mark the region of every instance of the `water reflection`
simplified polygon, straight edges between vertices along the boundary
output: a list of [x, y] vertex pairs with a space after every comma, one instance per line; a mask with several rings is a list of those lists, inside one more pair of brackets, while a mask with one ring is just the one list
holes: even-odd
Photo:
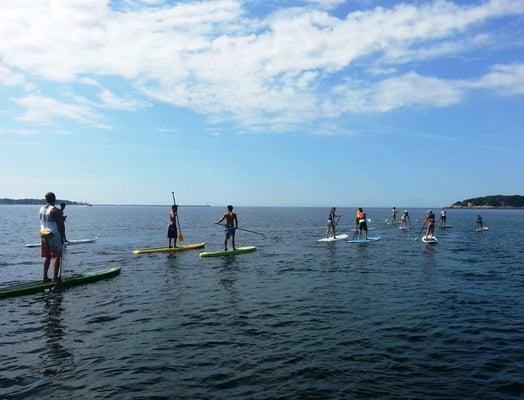
[[62, 373], [66, 367], [70, 367], [73, 363], [73, 356], [63, 345], [63, 341], [65, 334], [62, 315], [63, 309], [62, 305], [63, 297], [63, 292], [51, 292], [43, 296], [43, 303], [45, 315], [42, 321], [42, 330], [45, 336], [45, 350], [40, 355], [42, 373], [52, 380], [56, 375], [59, 380], [58, 376]]

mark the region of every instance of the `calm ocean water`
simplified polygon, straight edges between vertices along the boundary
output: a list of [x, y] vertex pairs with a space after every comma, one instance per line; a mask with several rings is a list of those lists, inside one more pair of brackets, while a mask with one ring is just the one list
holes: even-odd
[[[168, 207], [67, 207], [67, 230], [70, 240], [98, 236], [96, 243], [69, 247], [64, 262], [64, 275], [116, 265], [122, 267], [121, 276], [61, 292], [0, 299], [0, 399], [30, 398], [129, 399], [175, 398], [180, 399], [499, 399], [524, 398], [524, 210], [481, 211], [489, 232], [473, 232], [476, 211], [450, 209], [447, 222], [455, 228], [436, 232], [440, 241], [435, 247], [408, 238], [417, 234], [419, 222], [410, 234], [384, 223], [388, 209], [368, 209], [368, 215], [382, 240], [364, 245], [316, 242], [324, 234], [328, 208], [238, 208], [240, 227], [266, 232], [266, 238], [247, 233], [238, 233], [238, 245], [258, 245], [258, 252], [232, 258], [198, 259], [198, 252], [133, 256], [131, 249], [165, 244]], [[24, 248], [24, 243], [38, 241], [38, 206], [0, 206], [0, 284], [41, 279], [39, 249]], [[181, 225], [187, 243], [205, 241], [207, 250], [221, 249], [223, 230], [211, 224], [224, 212], [222, 208], [180, 208]], [[352, 229], [354, 209], [338, 209], [344, 215], [339, 224], [339, 233]], [[424, 210], [411, 209], [412, 219], [421, 218]]]

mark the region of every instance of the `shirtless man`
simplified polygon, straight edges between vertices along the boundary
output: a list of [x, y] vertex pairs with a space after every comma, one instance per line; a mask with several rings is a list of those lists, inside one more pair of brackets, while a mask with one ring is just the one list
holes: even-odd
[[224, 246], [226, 252], [227, 250], [227, 244], [230, 237], [231, 237], [233, 250], [235, 250], [235, 232], [238, 227], [238, 221], [236, 213], [233, 212], [233, 208], [232, 204], [227, 206], [227, 211], [219, 221], [214, 223], [219, 224], [224, 220], [226, 221], [225, 226], [225, 237]]
[[40, 222], [41, 250], [41, 255], [44, 259], [43, 270], [43, 281], [47, 282], [52, 280], [48, 277], [48, 272], [52, 258], [55, 260], [54, 265], [53, 281], [58, 281], [63, 245], [65, 241], [65, 231], [63, 215], [61, 211], [55, 206], [56, 201], [56, 197], [54, 193], [50, 192], [45, 195], [46, 202], [48, 203], [41, 207], [39, 212]]

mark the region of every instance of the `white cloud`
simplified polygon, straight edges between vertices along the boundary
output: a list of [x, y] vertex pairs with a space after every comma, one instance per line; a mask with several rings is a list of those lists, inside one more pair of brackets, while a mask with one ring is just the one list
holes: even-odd
[[332, 93], [332, 97], [338, 100], [327, 104], [333, 114], [345, 112], [359, 113], [386, 112], [404, 107], [415, 106], [425, 106], [442, 107], [457, 103], [461, 100], [462, 92], [453, 81], [442, 80], [435, 78], [422, 76], [414, 72], [385, 79], [371, 86], [359, 87], [357, 83], [351, 82], [335, 87]]
[[476, 81], [466, 82], [462, 85], [466, 88], [471, 88], [492, 90], [502, 95], [524, 95], [524, 64], [510, 64], [506, 65], [494, 65], [489, 72]]
[[30, 136], [39, 136], [43, 135], [62, 136], [67, 136], [72, 134], [68, 131], [60, 130], [39, 130], [23, 128], [18, 129], [0, 129], [0, 135], [7, 135]]
[[25, 111], [23, 115], [18, 118], [20, 121], [33, 123], [44, 124], [50, 123], [58, 119], [66, 119], [97, 127], [101, 129], [105, 129], [110, 128], [100, 122], [101, 118], [90, 106], [84, 104], [68, 102], [63, 102], [54, 98], [45, 96], [38, 94], [30, 94], [23, 97], [15, 98], [14, 102], [19, 105], [25, 107]]
[[[129, 81], [132, 88], [153, 99], [202, 113], [216, 124], [231, 119], [249, 130], [260, 132], [291, 129], [320, 117], [335, 116], [345, 112], [383, 112], [400, 107], [419, 106], [446, 106], [460, 101], [464, 90], [475, 88], [468, 76], [463, 79], [470, 87], [418, 73], [408, 65], [409, 74], [397, 68], [409, 63], [463, 52], [482, 45], [482, 40], [490, 41], [490, 35], [479, 31], [482, 25], [497, 17], [524, 15], [524, 0], [493, 0], [464, 3], [440, 0], [353, 12], [342, 18], [333, 15], [325, 8], [314, 9], [313, 4], [335, 7], [339, 0], [311, 0], [309, 7], [284, 9], [265, 16], [251, 16], [243, 0], [220, 0], [176, 3], [148, 0], [122, 2], [130, 6], [116, 11], [107, 0], [52, 0], [45, 1], [19, 0], [0, 4], [0, 37], [9, 38], [0, 42], [0, 59], [5, 67], [33, 77], [56, 82], [93, 84], [112, 77]], [[28, 109], [23, 118], [29, 122], [66, 118], [90, 124], [101, 119], [93, 108], [105, 107], [131, 111], [145, 105], [140, 102], [118, 96], [106, 89], [99, 94], [99, 104], [74, 101], [59, 112], [46, 105], [43, 95], [37, 102], [17, 101]], [[512, 94], [522, 93], [502, 83], [515, 78], [519, 71], [498, 69], [484, 78], [483, 87]], [[390, 77], [381, 82], [376, 82], [377, 72]], [[346, 88], [352, 96], [342, 96], [339, 88]], [[337, 93], [337, 99], [329, 98], [333, 92]], [[430, 96], [420, 90], [430, 90]], [[355, 80], [348, 87], [347, 80]]]
[[101, 102], [98, 107], [119, 110], [133, 111], [148, 106], [143, 103], [133, 99], [126, 99], [118, 96], [109, 90], [108, 89], [104, 89], [97, 95]]

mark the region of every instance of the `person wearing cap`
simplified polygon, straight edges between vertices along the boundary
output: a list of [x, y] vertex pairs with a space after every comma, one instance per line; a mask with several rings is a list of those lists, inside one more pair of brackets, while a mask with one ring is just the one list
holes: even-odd
[[63, 213], [55, 206], [56, 202], [56, 197], [54, 193], [48, 192], [45, 197], [47, 203], [41, 207], [39, 212], [40, 222], [41, 250], [41, 255], [44, 259], [43, 270], [43, 281], [47, 282], [52, 280], [48, 277], [48, 272], [51, 262], [54, 258], [54, 264], [53, 281], [58, 281], [59, 277], [59, 273], [63, 247], [65, 240], [65, 231]]
[[425, 222], [427, 225], [426, 237], [434, 237], [435, 222], [436, 218], [434, 212], [433, 214], [432, 210], [428, 210], [428, 214], [426, 215]]
[[407, 209], [406, 208], [401, 216], [401, 227], [406, 228], [411, 224], [409, 214]]
[[225, 229], [225, 235], [224, 248], [227, 252], [227, 244], [230, 237], [232, 240], [232, 247], [235, 251], [235, 232], [238, 227], [238, 221], [237, 214], [233, 212], [233, 208], [232, 204], [227, 206], [227, 211], [219, 221], [215, 222], [215, 224], [219, 224], [223, 221], [226, 220]]

